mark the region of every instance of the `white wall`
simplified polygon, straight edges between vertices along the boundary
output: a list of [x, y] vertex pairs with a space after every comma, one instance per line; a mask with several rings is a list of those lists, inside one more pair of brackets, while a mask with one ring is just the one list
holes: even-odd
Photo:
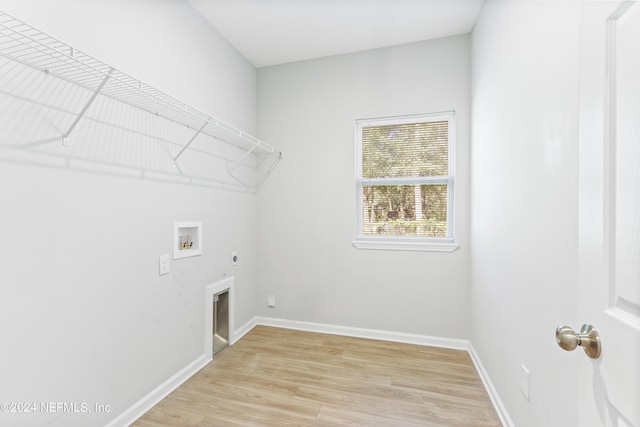
[[[574, 425], [576, 369], [555, 344], [552, 333], [559, 324], [579, 325], [574, 300], [577, 287], [577, 6], [571, 3], [487, 1], [471, 40], [472, 68], [470, 73], [470, 37], [462, 36], [259, 69], [256, 101], [256, 71], [185, 2], [175, 0], [45, 1], [0, 0], [0, 8], [155, 86], [245, 130], [258, 135], [284, 151], [285, 157], [255, 200], [253, 195], [0, 161], [0, 220], [3, 225], [0, 314], [4, 334], [0, 392], [5, 401], [84, 402], [111, 405], [110, 414], [24, 414], [0, 420], [14, 425], [97, 425], [106, 423], [203, 352], [204, 286], [228, 274], [236, 275], [236, 325], [242, 325], [255, 315], [451, 338], [471, 338], [516, 426]], [[352, 245], [355, 217], [355, 119], [454, 109], [457, 115], [457, 238], [461, 248], [452, 254], [355, 250]], [[171, 275], [158, 277], [158, 255], [171, 252], [172, 221], [195, 219], [204, 221], [205, 255], [171, 263]], [[520, 395], [520, 364], [532, 371], [530, 402]], [[240, 265], [231, 270], [227, 259], [234, 248], [240, 255]], [[277, 295], [277, 308], [266, 308], [266, 294]], [[137, 243], [127, 248], [121, 237]]]
[[[577, 419], [577, 384], [575, 360], [559, 349], [554, 338], [555, 327], [563, 324], [577, 325], [577, 286], [578, 58], [578, 29], [579, 7], [578, 2], [538, 2], [486, 1], [472, 36], [472, 114], [471, 291], [472, 299], [471, 340], [516, 426], [574, 426]], [[520, 393], [520, 367], [523, 363], [531, 373], [529, 402]]]
[[[214, 189], [18, 163], [0, 158], [0, 223], [3, 229], [0, 250], [0, 322], [3, 334], [0, 370], [0, 395], [5, 402], [69, 402], [110, 405], [110, 413], [0, 414], [0, 425], [46, 425], [81, 426], [105, 424], [204, 352], [204, 287], [228, 274], [236, 275], [236, 325], [241, 325], [253, 318], [256, 287], [256, 204], [255, 195], [220, 191]], [[256, 71], [235, 51], [185, 2], [180, 0], [38, 1], [0, 0], [1, 9], [134, 76], [254, 134]], [[177, 220], [203, 220], [204, 256], [172, 261], [170, 275], [158, 276], [158, 255], [172, 252], [173, 224]], [[239, 266], [230, 268], [230, 252], [235, 249], [240, 256]], [[92, 143], [75, 139], [74, 144]]]
[[[257, 297], [257, 314], [276, 318], [451, 338], [467, 338], [469, 314], [468, 276], [469, 240], [468, 236], [469, 78], [469, 36], [454, 37], [258, 69], [258, 131], [261, 138], [278, 146], [286, 155], [258, 196], [259, 291]], [[441, 111], [455, 110], [457, 123], [457, 184], [456, 228], [460, 249], [453, 253], [404, 252], [357, 250], [351, 244], [355, 231], [355, 119]], [[267, 294], [276, 294], [277, 307], [266, 308]]]

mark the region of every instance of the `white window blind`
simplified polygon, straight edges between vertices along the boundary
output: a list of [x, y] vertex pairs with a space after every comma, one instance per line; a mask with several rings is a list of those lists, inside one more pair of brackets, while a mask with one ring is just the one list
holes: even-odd
[[357, 237], [388, 239], [413, 239], [453, 241], [453, 165], [453, 112], [444, 114], [361, 120], [357, 122], [357, 152], [358, 157], [357, 186], [358, 224]]

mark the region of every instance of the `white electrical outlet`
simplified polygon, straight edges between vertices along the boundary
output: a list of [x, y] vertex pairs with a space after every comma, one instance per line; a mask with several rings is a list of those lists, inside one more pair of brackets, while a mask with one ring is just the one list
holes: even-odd
[[268, 307], [275, 307], [276, 305], [276, 299], [275, 295], [268, 295], [267, 298], [267, 303]]
[[170, 267], [169, 254], [159, 255], [159, 275], [164, 275], [169, 273], [170, 271]]
[[529, 401], [530, 387], [530, 373], [529, 371], [523, 363], [521, 366], [521, 374], [520, 385], [521, 391], [525, 398]]

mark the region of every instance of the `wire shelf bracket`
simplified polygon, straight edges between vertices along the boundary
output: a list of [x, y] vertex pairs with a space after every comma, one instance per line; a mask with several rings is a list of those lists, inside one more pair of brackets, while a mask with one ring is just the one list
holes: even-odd
[[[173, 159], [174, 162], [184, 153], [198, 136], [202, 133], [205, 128], [209, 123], [210, 117], [202, 126], [191, 138], [180, 151]], [[251, 151], [254, 148], [252, 147]]]
[[[62, 142], [63, 146], [68, 146], [69, 142], [68, 138], [71, 133], [77, 125], [96, 98], [107, 82], [113, 73], [113, 67], [109, 72], [104, 78], [80, 112], [64, 134], [63, 133]], [[73, 58], [74, 52], [73, 47], [70, 52], [70, 54]]]

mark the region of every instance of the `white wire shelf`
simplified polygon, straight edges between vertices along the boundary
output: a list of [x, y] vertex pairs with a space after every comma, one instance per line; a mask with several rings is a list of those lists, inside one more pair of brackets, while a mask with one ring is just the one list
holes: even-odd
[[180, 176], [184, 182], [205, 183], [226, 188], [257, 191], [282, 157], [272, 146], [200, 110], [114, 68], [75, 48], [5, 13], [0, 10], [0, 113], [4, 119], [0, 131], [0, 148], [36, 152], [40, 155], [63, 157], [74, 162], [85, 161], [137, 170], [146, 177], [155, 173]]

